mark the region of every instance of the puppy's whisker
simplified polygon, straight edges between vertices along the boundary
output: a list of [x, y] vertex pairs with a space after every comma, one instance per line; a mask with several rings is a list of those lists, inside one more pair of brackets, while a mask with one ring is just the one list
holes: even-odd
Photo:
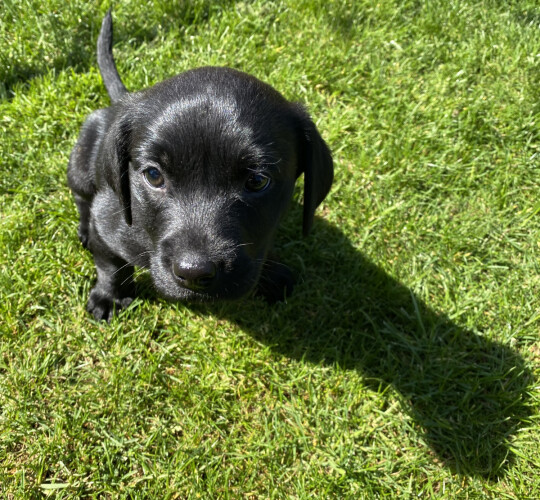
[[131, 266], [133, 264], [130, 264], [129, 262], [127, 263], [115, 270], [112, 274], [113, 276], [116, 275], [125, 269]]
[[116, 216], [121, 215], [123, 217], [125, 216], [126, 208], [123, 207], [118, 210], [111, 213], [113, 214], [110, 214]]
[[230, 252], [233, 256], [235, 253], [235, 252], [238, 248], [245, 247], [255, 244], [253, 243], [250, 242], [246, 243], [241, 243], [233, 245], [232, 244], [229, 248], [228, 246], [228, 252]]
[[143, 269], [149, 269], [144, 265], [140, 263], [136, 262], [138, 261], [136, 260], [145, 255], [156, 253], [152, 250], [142, 252], [135, 257], [135, 258], [131, 260], [126, 262], [123, 266], [119, 267], [116, 271], [114, 271], [113, 275], [117, 274], [123, 270], [131, 266], [136, 266]]
[[128, 277], [120, 283], [120, 287], [122, 287], [127, 284], [131, 284], [135, 283], [133, 276], [130, 276]]

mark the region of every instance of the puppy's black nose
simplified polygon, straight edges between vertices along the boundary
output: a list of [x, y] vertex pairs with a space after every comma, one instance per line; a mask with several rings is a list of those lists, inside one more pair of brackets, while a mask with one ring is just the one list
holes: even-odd
[[208, 289], [212, 284], [216, 275], [217, 268], [214, 262], [194, 257], [180, 259], [178, 262], [173, 262], [172, 269], [174, 275], [181, 284], [184, 287], [194, 291], [198, 291]]

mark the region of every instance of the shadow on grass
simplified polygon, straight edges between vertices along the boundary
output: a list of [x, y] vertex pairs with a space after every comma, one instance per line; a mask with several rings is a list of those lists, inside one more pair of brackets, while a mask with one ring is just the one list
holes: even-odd
[[532, 378], [523, 358], [513, 349], [456, 325], [444, 314], [433, 310], [406, 287], [368, 259], [357, 250], [337, 228], [319, 220], [313, 232], [320, 243], [316, 248], [311, 237], [303, 241], [291, 240], [286, 246], [286, 253], [304, 259], [304, 283], [299, 285], [288, 303], [270, 307], [253, 300], [243, 304], [196, 306], [202, 312], [209, 311], [234, 322], [281, 355], [311, 363], [337, 366], [349, 370], [358, 370], [374, 390], [380, 390], [382, 385], [390, 384], [401, 394], [407, 409], [433, 452], [455, 473], [494, 478], [501, 475], [514, 462], [510, 445], [512, 438], [529, 414], [527, 390]]

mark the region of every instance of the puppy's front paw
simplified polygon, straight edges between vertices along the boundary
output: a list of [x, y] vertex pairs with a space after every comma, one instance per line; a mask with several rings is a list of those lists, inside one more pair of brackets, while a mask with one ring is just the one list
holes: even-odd
[[286, 297], [291, 295], [295, 283], [295, 279], [292, 272], [289, 267], [278, 262], [267, 262], [264, 265], [263, 272], [260, 278], [256, 291], [256, 295], [261, 296], [269, 303], [272, 304], [276, 302], [285, 300]]
[[127, 307], [133, 300], [132, 296], [119, 297], [101, 289], [96, 286], [91, 290], [87, 305], [87, 311], [94, 315], [96, 320], [103, 320], [110, 322], [115, 312]]

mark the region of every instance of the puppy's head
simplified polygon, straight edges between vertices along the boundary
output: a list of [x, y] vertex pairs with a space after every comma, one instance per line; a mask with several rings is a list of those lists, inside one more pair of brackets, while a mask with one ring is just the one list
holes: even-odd
[[296, 179], [304, 173], [304, 234], [310, 230], [315, 210], [329, 191], [333, 176], [333, 167], [330, 152], [307, 113], [298, 105], [289, 103], [271, 87], [248, 75], [226, 68], [203, 68], [184, 73], [140, 93], [134, 94], [118, 105], [118, 114], [108, 138], [108, 162], [104, 167], [106, 180], [115, 190], [124, 209], [125, 218], [134, 233], [142, 232], [151, 245], [150, 269], [155, 286], [162, 295], [172, 300], [185, 299], [239, 298], [248, 292], [256, 285], [279, 222], [291, 199]]

